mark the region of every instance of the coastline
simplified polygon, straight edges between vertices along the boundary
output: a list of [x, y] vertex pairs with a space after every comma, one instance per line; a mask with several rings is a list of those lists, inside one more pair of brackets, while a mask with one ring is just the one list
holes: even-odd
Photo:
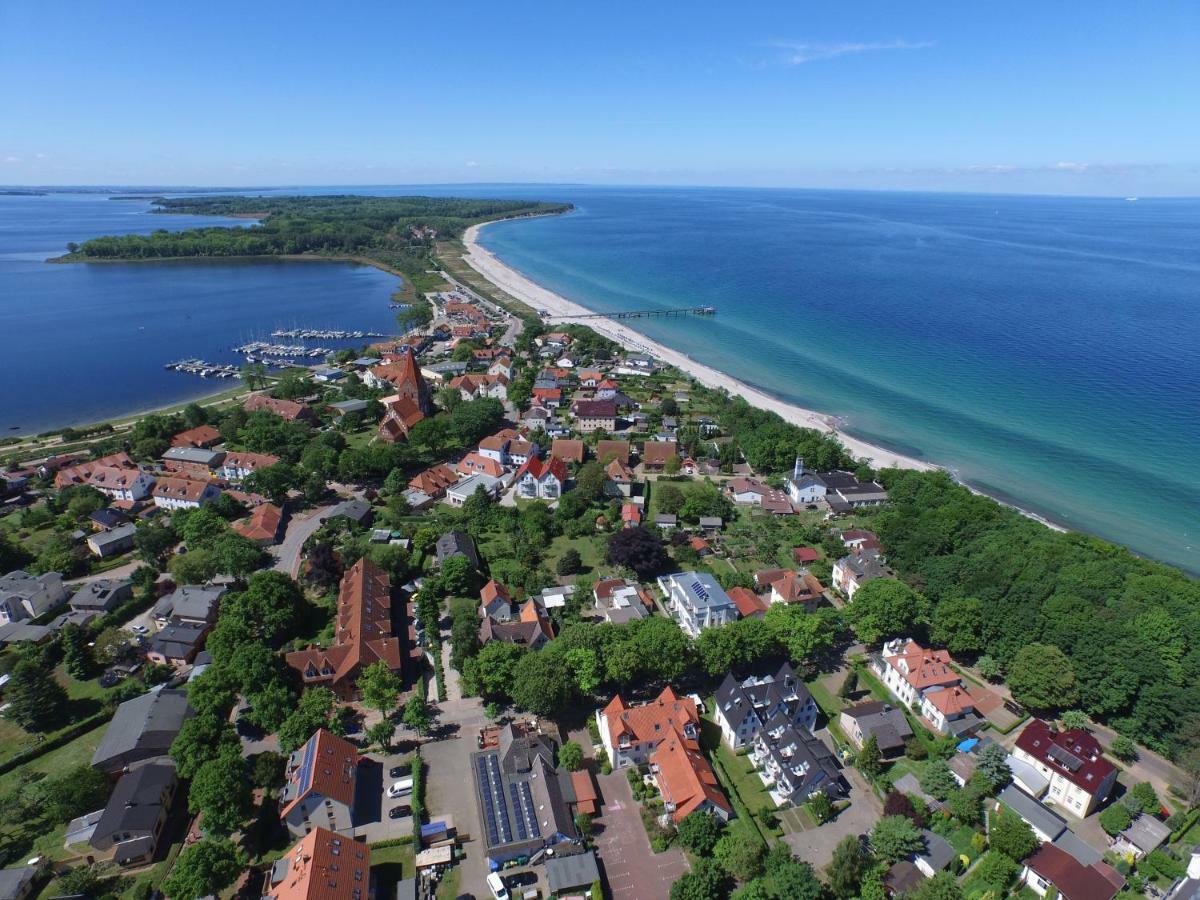
[[[837, 418], [784, 401], [695, 360], [686, 354], [653, 340], [625, 324], [616, 321], [588, 319], [580, 322], [629, 349], [650, 354], [684, 372], [706, 387], [727, 390], [731, 395], [741, 397], [754, 406], [775, 412], [790, 423], [836, 436], [855, 458], [866, 458], [874, 468], [903, 468], [927, 471], [943, 468], [930, 463], [857, 438], [838, 427]], [[500, 289], [536, 310], [549, 310], [561, 322], [576, 322], [575, 317], [590, 315], [592, 311], [541, 286], [505, 264], [478, 243], [478, 231], [489, 222], [469, 227], [463, 235], [463, 243], [468, 251], [464, 259], [479, 274]]]

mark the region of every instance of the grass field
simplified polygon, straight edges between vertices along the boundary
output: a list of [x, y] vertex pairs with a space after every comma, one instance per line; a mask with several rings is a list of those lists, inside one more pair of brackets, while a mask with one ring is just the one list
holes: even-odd
[[414, 849], [412, 843], [403, 845], [391, 846], [371, 850], [371, 871], [376, 881], [378, 895], [382, 897], [394, 896], [396, 884], [400, 881], [415, 876]]

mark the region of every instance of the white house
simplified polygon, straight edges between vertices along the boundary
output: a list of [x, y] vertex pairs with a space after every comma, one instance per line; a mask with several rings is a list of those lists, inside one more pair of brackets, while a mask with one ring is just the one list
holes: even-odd
[[883, 557], [875, 550], [863, 550], [837, 560], [832, 569], [832, 585], [851, 601], [859, 588], [868, 581], [877, 578], [894, 578], [894, 572], [884, 564]]
[[0, 578], [0, 625], [39, 617], [67, 601], [68, 592], [59, 573], [51, 571], [36, 577], [22, 570], [15, 570]]
[[150, 495], [155, 483], [154, 477], [137, 469], [109, 466], [93, 468], [85, 483], [115, 500], [135, 501], [145, 499]]
[[1084, 818], [1106, 800], [1116, 781], [1117, 771], [1115, 766], [1104, 758], [1102, 747], [1093, 735], [1081, 729], [1070, 729], [1060, 732], [1042, 720], [1036, 719], [1030, 721], [1018, 737], [1012, 754], [1015, 758], [1031, 765], [1050, 782], [1045, 800], [1077, 817]]
[[535, 457], [530, 458], [517, 470], [514, 480], [518, 497], [526, 499], [538, 499], [555, 500], [561, 495], [567, 476], [565, 464], [560, 457], [551, 456], [549, 460], [543, 461]]
[[658, 584], [668, 598], [668, 604], [683, 630], [693, 637], [697, 637], [704, 628], [721, 626], [736, 620], [740, 616], [736, 606], [716, 580], [707, 573], [685, 572], [659, 577]]
[[221, 492], [216, 484], [182, 477], [162, 477], [156, 483], [153, 490], [153, 501], [157, 507], [171, 509], [192, 509], [200, 507], [218, 498]]
[[779, 715], [784, 716], [790, 725], [800, 726], [811, 732], [815, 724], [818, 710], [810, 692], [788, 663], [784, 663], [775, 675], [757, 677], [751, 676], [740, 681], [729, 673], [714, 695], [713, 717], [726, 743], [735, 750], [751, 744], [767, 723]]
[[792, 503], [801, 506], [813, 504], [824, 498], [827, 490], [825, 482], [814, 472], [805, 471], [802, 457], [796, 457], [793, 473], [785, 479], [786, 490]]
[[903, 638], [886, 642], [880, 654], [872, 659], [871, 667], [894, 697], [906, 706], [914, 707], [938, 732], [960, 734], [969, 732], [981, 723], [975, 713], [975, 701], [964, 688], [961, 676], [952, 666], [951, 656], [944, 650], [929, 650], [909, 639]]
[[503, 487], [503, 480], [483, 473], [477, 473], [446, 487], [444, 499], [447, 504], [453, 507], [461, 507], [481, 486], [490, 496], [495, 497]]

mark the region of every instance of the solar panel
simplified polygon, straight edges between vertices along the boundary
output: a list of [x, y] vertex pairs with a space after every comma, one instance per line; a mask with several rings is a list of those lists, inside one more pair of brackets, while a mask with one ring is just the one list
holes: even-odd
[[521, 794], [527, 811], [527, 818], [531, 837], [540, 837], [541, 835], [534, 804], [529, 785], [526, 781], [521, 784]]
[[[524, 817], [518, 813], [515, 818], [517, 830], [518, 840], [524, 840], [527, 838], [527, 829]], [[514, 782], [509, 784], [511, 798], [513, 802], [514, 809], [521, 810], [521, 802], [518, 793], [517, 786]]]
[[1065, 749], [1057, 745], [1051, 745], [1047, 752], [1049, 756], [1061, 765], [1073, 772], [1075, 772], [1082, 767], [1083, 762], [1076, 756]]

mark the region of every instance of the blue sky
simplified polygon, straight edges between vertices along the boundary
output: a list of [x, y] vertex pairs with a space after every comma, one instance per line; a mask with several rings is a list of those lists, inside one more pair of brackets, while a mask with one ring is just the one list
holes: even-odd
[[606, 3], [459, 2], [446, 4], [253, 2], [65, 4], [8, 0], [0, 12], [0, 184], [288, 185], [514, 181], [643, 184], [711, 184], [1099, 194], [1200, 195], [1200, 4], [1077, 3]]

